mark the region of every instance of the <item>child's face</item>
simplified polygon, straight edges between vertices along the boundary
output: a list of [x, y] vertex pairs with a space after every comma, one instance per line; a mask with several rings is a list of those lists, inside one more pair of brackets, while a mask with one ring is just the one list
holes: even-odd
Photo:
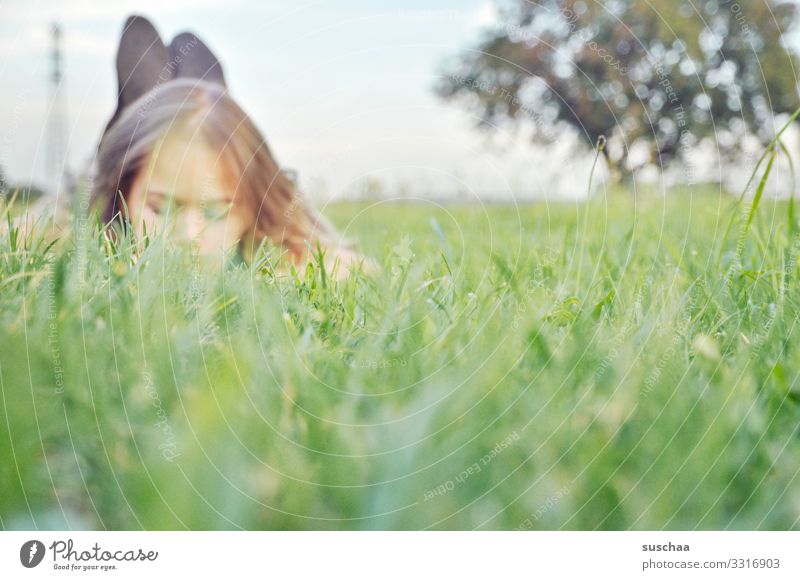
[[217, 156], [198, 135], [169, 133], [149, 156], [133, 183], [127, 199], [132, 223], [138, 235], [142, 235], [145, 226], [148, 232], [160, 231], [170, 222], [175, 229], [169, 232], [178, 241], [194, 243], [201, 254], [211, 255], [235, 246], [246, 232], [247, 224], [241, 205], [233, 201], [233, 190], [227, 183], [217, 161]]

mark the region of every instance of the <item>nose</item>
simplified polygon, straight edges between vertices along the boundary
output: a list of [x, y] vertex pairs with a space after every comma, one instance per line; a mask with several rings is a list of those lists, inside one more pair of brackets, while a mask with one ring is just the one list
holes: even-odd
[[180, 235], [187, 241], [198, 242], [201, 237], [205, 226], [203, 218], [198, 210], [187, 208], [182, 213], [180, 220], [181, 230]]

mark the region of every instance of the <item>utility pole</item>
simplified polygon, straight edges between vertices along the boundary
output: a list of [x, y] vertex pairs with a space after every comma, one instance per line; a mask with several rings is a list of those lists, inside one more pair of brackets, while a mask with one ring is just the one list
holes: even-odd
[[62, 32], [61, 26], [57, 23], [53, 23], [51, 27], [51, 69], [49, 78], [50, 90], [50, 107], [47, 122], [47, 137], [48, 141], [46, 150], [47, 180], [48, 193], [55, 195], [63, 194], [62, 189], [65, 184], [65, 178], [68, 174], [68, 168], [66, 146], [66, 109], [63, 92]]

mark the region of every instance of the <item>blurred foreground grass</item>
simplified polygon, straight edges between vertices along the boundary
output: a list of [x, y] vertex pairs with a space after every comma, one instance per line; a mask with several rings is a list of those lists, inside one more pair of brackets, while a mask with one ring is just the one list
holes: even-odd
[[324, 210], [382, 269], [336, 283], [314, 267], [293, 276], [275, 275], [269, 252], [253, 262], [205, 263], [157, 238], [137, 257], [122, 243], [113, 247], [86, 221], [49, 249], [38, 233], [0, 235], [0, 523], [3, 528], [214, 529], [629, 529], [787, 529], [800, 527], [800, 367], [798, 241], [788, 227], [783, 203], [763, 204], [749, 233], [722, 238], [735, 201], [712, 195], [676, 195], [639, 201], [623, 195], [582, 205], [452, 206], [389, 203], [335, 205]]

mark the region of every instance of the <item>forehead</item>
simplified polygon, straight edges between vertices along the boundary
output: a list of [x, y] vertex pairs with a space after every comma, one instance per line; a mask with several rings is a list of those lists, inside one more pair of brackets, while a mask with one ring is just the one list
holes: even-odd
[[177, 201], [189, 203], [230, 197], [219, 154], [209, 145], [201, 132], [172, 130], [156, 143], [142, 168], [144, 186], [150, 191], [170, 195]]

